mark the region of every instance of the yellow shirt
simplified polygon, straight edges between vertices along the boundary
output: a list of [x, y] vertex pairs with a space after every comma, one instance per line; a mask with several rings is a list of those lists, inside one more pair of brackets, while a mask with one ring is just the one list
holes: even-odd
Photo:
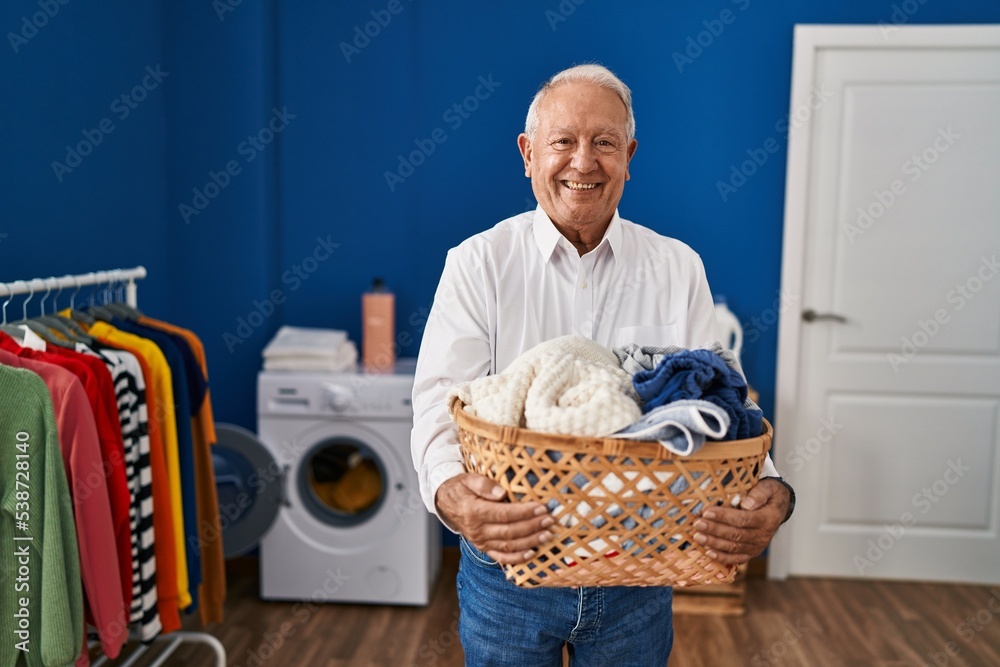
[[157, 414], [148, 415], [150, 419], [156, 419], [159, 424], [164, 443], [167, 473], [173, 517], [174, 545], [176, 556], [178, 599], [179, 608], [183, 609], [191, 605], [184, 533], [177, 426], [170, 368], [158, 346], [145, 338], [120, 330], [106, 322], [98, 321], [89, 327], [89, 334], [112, 346], [117, 344], [125, 346], [141, 355], [153, 374], [153, 378], [147, 378], [147, 391], [154, 391], [157, 403]]

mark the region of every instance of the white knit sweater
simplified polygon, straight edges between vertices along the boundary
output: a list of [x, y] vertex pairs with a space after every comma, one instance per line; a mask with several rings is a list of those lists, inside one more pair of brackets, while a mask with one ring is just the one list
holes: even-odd
[[546, 341], [528, 350], [516, 359], [499, 375], [485, 377], [458, 385], [450, 390], [449, 397], [456, 396], [465, 403], [467, 412], [496, 424], [518, 426], [550, 433], [589, 436], [609, 435], [631, 424], [641, 416], [641, 410], [632, 386], [631, 376], [620, 368], [618, 359], [611, 351], [581, 336], [571, 335]]

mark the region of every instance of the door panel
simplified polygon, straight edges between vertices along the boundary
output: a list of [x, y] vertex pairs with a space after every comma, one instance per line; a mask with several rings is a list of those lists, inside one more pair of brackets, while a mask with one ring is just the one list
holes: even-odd
[[[989, 440], [996, 442], [997, 401], [963, 398], [878, 394], [856, 394], [831, 396], [830, 409], [837, 423], [848, 424], [837, 441], [836, 451], [830, 450], [828, 478], [825, 496], [827, 523], [880, 528], [883, 522], [898, 521], [906, 511], [915, 513], [919, 527], [988, 529], [993, 491], [990, 472], [994, 467], [993, 449], [980, 446], [979, 439], [964, 441], [955, 439], [956, 422]], [[862, 431], [852, 426], [860, 424], [865, 426]]]
[[[792, 109], [805, 90], [820, 88], [830, 97], [805, 126], [793, 129], [790, 144], [782, 291], [801, 295], [801, 308], [843, 315], [847, 322], [803, 321], [790, 311], [781, 322], [779, 349], [777, 464], [796, 486], [800, 508], [778, 542], [777, 573], [1000, 583], [1000, 437], [1000, 276], [1000, 30], [927, 26], [898, 31], [887, 41], [876, 28], [798, 27]], [[823, 442], [823, 421], [837, 425]]]

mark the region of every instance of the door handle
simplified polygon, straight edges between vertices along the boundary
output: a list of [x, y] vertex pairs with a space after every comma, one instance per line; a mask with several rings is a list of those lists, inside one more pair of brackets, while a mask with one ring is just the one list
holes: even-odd
[[841, 315], [832, 313], [818, 313], [811, 309], [807, 309], [802, 314], [802, 319], [807, 322], [822, 321], [834, 321], [840, 323], [846, 323], [848, 322], [847, 318]]

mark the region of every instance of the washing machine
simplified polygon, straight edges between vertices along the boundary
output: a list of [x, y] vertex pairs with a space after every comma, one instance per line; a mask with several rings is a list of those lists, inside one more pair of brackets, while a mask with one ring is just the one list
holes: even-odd
[[260, 557], [260, 594], [264, 599], [411, 605], [428, 604], [440, 564], [440, 523], [424, 509], [410, 455], [411, 397], [415, 360], [402, 359], [392, 373], [323, 373], [263, 371], [258, 376], [258, 436], [227, 427], [219, 436], [220, 445], [241, 450], [244, 470], [234, 470], [231, 477], [241, 480], [239, 492], [219, 499], [225, 525], [228, 507], [240, 515], [225, 528], [227, 554], [245, 551], [259, 539]]

